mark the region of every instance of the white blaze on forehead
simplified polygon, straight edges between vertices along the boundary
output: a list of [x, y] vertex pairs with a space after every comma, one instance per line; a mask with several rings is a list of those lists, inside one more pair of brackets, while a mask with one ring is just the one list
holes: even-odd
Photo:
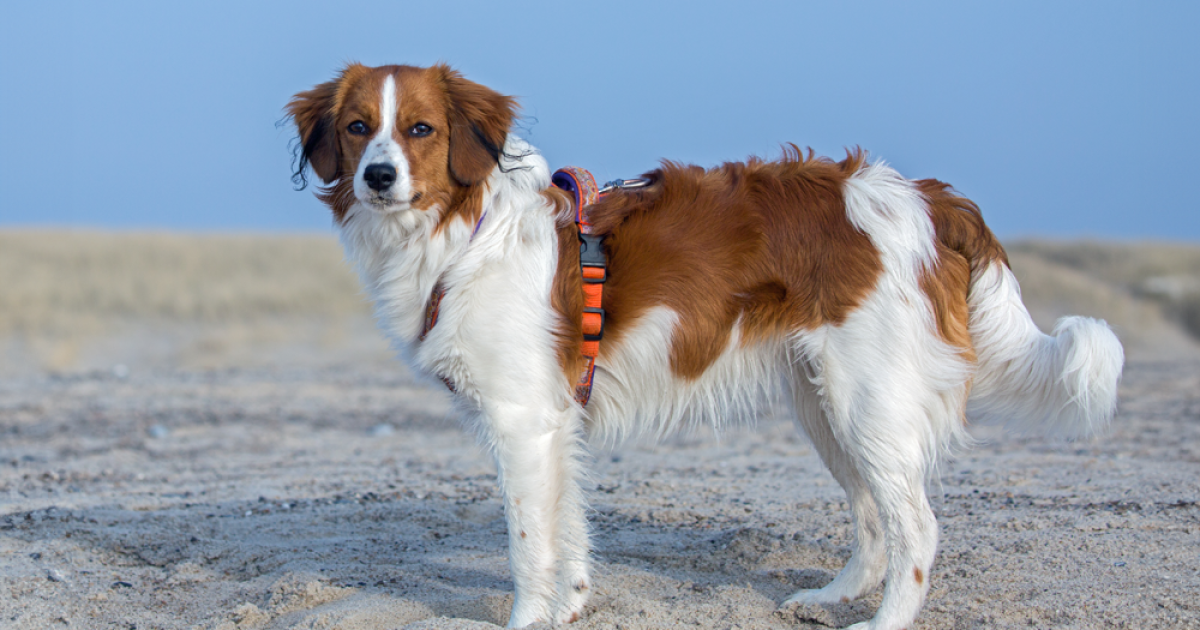
[[[359, 163], [354, 182], [355, 195], [360, 200], [375, 204], [407, 206], [413, 197], [413, 185], [408, 161], [401, 146], [394, 138], [398, 108], [398, 95], [394, 76], [390, 75], [385, 78], [381, 91], [379, 105], [380, 127], [370, 141]], [[396, 169], [397, 177], [396, 182], [387, 190], [380, 192], [373, 191], [365, 182], [364, 175], [367, 166], [381, 163], [390, 164]]]
[[372, 144], [391, 139], [391, 135], [394, 128], [397, 111], [397, 103], [394, 76], [390, 75], [386, 77], [381, 92], [380, 112], [381, 126], [379, 131], [372, 140]]

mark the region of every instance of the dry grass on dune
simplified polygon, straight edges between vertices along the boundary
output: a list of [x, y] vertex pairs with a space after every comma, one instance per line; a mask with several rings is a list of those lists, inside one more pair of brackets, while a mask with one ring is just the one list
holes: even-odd
[[1155, 314], [1180, 327], [1193, 339], [1200, 339], [1200, 246], [1180, 243], [1127, 243], [1087, 241], [1065, 242], [1027, 240], [1016, 243], [1008, 248], [1014, 260], [1012, 265], [1020, 277], [1021, 266], [1027, 264], [1046, 270], [1053, 268], [1053, 272], [1040, 274], [1026, 273], [1021, 279], [1028, 300], [1037, 303], [1063, 299], [1057, 291], [1041, 291], [1039, 276], [1076, 275], [1078, 279], [1106, 289], [1113, 295], [1102, 299], [1111, 302], [1113, 298], [1124, 301], [1136, 300], [1135, 309], [1122, 304], [1122, 319], [1132, 316], [1149, 319], [1140, 323], [1142, 328], [1152, 324]]
[[1129, 287], [1099, 278], [1085, 270], [1075, 269], [1014, 247], [1010, 252], [1011, 266], [1021, 285], [1023, 299], [1035, 321], [1045, 331], [1051, 330], [1059, 318], [1068, 315], [1084, 315], [1104, 319], [1112, 326], [1125, 345], [1127, 354], [1142, 356], [1150, 355], [1177, 356], [1193, 353], [1198, 349], [1194, 339], [1170, 314], [1164, 304], [1135, 294]]
[[0, 374], [20, 374], [35, 370], [68, 371], [102, 369], [125, 364], [136, 370], [151, 368], [211, 368], [285, 365], [357, 356], [378, 359], [391, 354], [369, 320], [370, 308], [334, 237], [316, 235], [205, 235], [39, 230], [0, 230]]
[[1192, 282], [1200, 281], [1200, 247], [1194, 244], [1153, 242], [1058, 241], [1030, 239], [1015, 242], [1007, 246], [1009, 253], [1032, 254], [1115, 284], [1134, 287], [1152, 278], [1177, 277], [1191, 276]]
[[105, 323], [128, 320], [152, 320], [220, 323], [296, 314], [331, 316], [369, 313], [369, 309], [335, 239], [316, 235], [192, 235], [161, 233], [119, 233], [92, 231], [40, 231], [0, 230], [0, 334], [49, 332], [100, 327]]

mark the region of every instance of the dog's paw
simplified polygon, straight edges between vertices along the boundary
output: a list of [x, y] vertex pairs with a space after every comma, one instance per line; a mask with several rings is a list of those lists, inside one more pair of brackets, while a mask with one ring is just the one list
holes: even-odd
[[775, 614], [780, 618], [790, 622], [815, 623], [832, 628], [841, 628], [845, 626], [858, 630], [871, 627], [869, 621], [875, 610], [875, 606], [866, 601], [825, 601], [829, 594], [819, 592], [823, 589], [799, 591], [781, 604]]
[[851, 602], [852, 598], [840, 593], [824, 588], [819, 589], [803, 589], [796, 592], [783, 602], [780, 606], [781, 609], [795, 605], [815, 605], [845, 603]]
[[540, 618], [535, 617], [531, 619], [512, 615], [505, 627], [511, 629], [528, 628], [540, 624], [544, 626], [545, 625], [544, 621]]
[[565, 611], [561, 612], [556, 616], [554, 625], [556, 626], [573, 623], [579, 620], [582, 615], [582, 610], [576, 611]]
[[549, 616], [543, 612], [541, 613], [517, 606], [515, 606], [510, 617], [506, 627], [511, 629], [520, 628], [525, 628], [539, 624], [545, 626]]
[[572, 623], [580, 619], [585, 605], [590, 595], [590, 582], [584, 578], [578, 580], [568, 588], [562, 589], [555, 616], [555, 625]]

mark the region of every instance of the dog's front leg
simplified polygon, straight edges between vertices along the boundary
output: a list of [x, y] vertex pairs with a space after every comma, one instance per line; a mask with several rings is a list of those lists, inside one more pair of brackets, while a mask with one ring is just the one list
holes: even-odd
[[540, 621], [551, 621], [556, 593], [558, 517], [559, 503], [563, 487], [561, 442], [558, 434], [562, 427], [546, 421], [536, 409], [512, 408], [488, 415], [508, 526], [510, 564], [515, 590], [515, 599], [508, 627], [519, 628]]
[[557, 461], [560, 469], [556, 476], [560, 480], [559, 497], [557, 507], [557, 551], [560, 565], [558, 594], [553, 621], [557, 624], [574, 622], [579, 618], [590, 595], [590, 551], [585, 496], [580, 484], [585, 453], [582, 419], [572, 408], [567, 423], [555, 431]]

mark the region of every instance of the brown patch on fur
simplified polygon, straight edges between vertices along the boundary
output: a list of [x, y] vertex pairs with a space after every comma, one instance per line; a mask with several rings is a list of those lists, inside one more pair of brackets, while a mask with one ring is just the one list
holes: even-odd
[[923, 584], [924, 578], [923, 573], [919, 567], [914, 567], [914, 577], [918, 585], [919, 584]]
[[315, 86], [312, 90], [299, 93], [288, 103], [287, 110], [297, 128], [304, 156], [315, 173], [325, 182], [331, 182], [338, 174], [339, 160], [336, 143], [336, 134], [329, 132], [328, 127], [332, 125], [332, 114], [331, 110], [336, 99], [340, 81], [335, 80]]
[[522, 530], [519, 535], [523, 539], [527, 537], [527, 536], [526, 532]]
[[429, 69], [436, 74], [445, 95], [450, 127], [450, 171], [461, 185], [472, 185], [480, 183], [489, 176], [497, 163], [513, 120], [516, 104], [512, 97], [502, 95], [489, 88], [465, 79], [457, 72], [444, 65], [440, 64]]
[[936, 237], [937, 261], [935, 267], [921, 276], [920, 283], [932, 306], [939, 334], [948, 343], [960, 349], [962, 357], [973, 362], [975, 355], [968, 329], [969, 317], [968, 296], [972, 274], [980, 271], [994, 260], [1000, 260], [1007, 264], [1007, 257], [1002, 247], [984, 223], [978, 207], [971, 201], [955, 194], [948, 184], [935, 180], [921, 180], [914, 183], [928, 202]]
[[968, 330], [969, 314], [966, 298], [970, 279], [970, 267], [968, 262], [959, 254], [938, 243], [937, 248], [938, 260], [934, 268], [923, 273], [919, 280], [921, 288], [930, 300], [939, 334], [947, 343], [960, 349], [960, 355], [969, 360], [974, 361], [974, 352]]
[[926, 179], [913, 182], [929, 202], [932, 218], [938, 242], [967, 259], [973, 272], [979, 271], [996, 259], [1008, 265], [1007, 255], [1000, 243], [985, 224], [978, 206], [973, 202], [956, 194], [949, 184], [933, 179]]
[[560, 364], [569, 386], [573, 388], [583, 370], [582, 343], [582, 315], [584, 303], [580, 265], [578, 230], [574, 221], [573, 204], [569, 196], [558, 188], [552, 187], [542, 193], [554, 209], [558, 242], [558, 259], [551, 296], [551, 304], [559, 319], [559, 324], [554, 331]]
[[[397, 92], [393, 139], [402, 147], [413, 182], [413, 208], [423, 211], [441, 207], [439, 230], [455, 217], [472, 225], [482, 213], [480, 184], [495, 168], [517, 106], [514, 99], [467, 80], [444, 64], [422, 69], [410, 66], [384, 66], [372, 68], [351, 63], [333, 80], [296, 95], [286, 108], [296, 124], [302, 146], [302, 157], [327, 186], [317, 196], [330, 207], [339, 224], [354, 201], [353, 182], [361, 158], [375, 132], [383, 126], [380, 109], [381, 89], [388, 75], [394, 77]], [[350, 134], [346, 127], [360, 120], [371, 130], [365, 135]], [[433, 130], [426, 136], [412, 136], [408, 131], [420, 122]]]
[[[410, 113], [405, 126], [396, 129], [407, 129], [413, 124], [438, 118], [434, 134], [443, 129], [446, 143], [436, 144], [436, 153], [426, 156], [408, 148], [418, 146], [415, 140], [404, 147], [411, 164], [428, 168], [428, 174], [413, 172], [414, 183], [422, 181], [432, 184], [420, 189], [431, 194], [435, 191], [453, 190], [456, 194], [441, 206], [446, 209], [436, 229], [440, 230], [456, 217], [472, 226], [479, 220], [482, 207], [483, 182], [497, 166], [517, 107], [515, 99], [463, 78], [460, 73], [443, 64], [438, 64], [426, 70], [422, 79], [430, 85], [414, 80], [413, 92], [434, 87], [438, 89], [423, 113]], [[404, 96], [409, 97], [409, 83], [405, 82]], [[434, 112], [439, 106], [445, 111], [438, 117]]]
[[341, 224], [348, 210], [356, 201], [353, 189], [352, 174], [351, 177], [341, 177], [331, 185], [319, 190], [316, 194], [317, 198], [330, 207], [336, 223]]
[[970, 281], [970, 264], [963, 256], [939, 242], [936, 246], [938, 258], [934, 267], [923, 272], [919, 280], [921, 289], [929, 299], [937, 328], [939, 334], [945, 342], [959, 349], [960, 356], [974, 364], [975, 355], [968, 328], [969, 320], [969, 308], [966, 300]]
[[792, 331], [839, 323], [871, 292], [883, 267], [878, 254], [868, 237], [853, 226], [846, 216], [842, 192], [843, 182], [861, 168], [866, 156], [857, 150], [841, 162], [805, 155], [792, 144], [778, 162], [727, 163], [712, 170], [669, 163], [646, 175], [651, 186], [614, 193], [596, 205], [590, 213], [596, 232], [610, 234], [605, 242], [610, 268], [604, 295], [606, 326], [601, 353], [635, 324], [648, 308], [664, 304], [680, 315], [671, 350], [671, 371], [691, 380], [703, 373], [727, 346], [735, 322], [741, 317], [742, 343], [751, 344]]
[[484, 190], [482, 186], [460, 186], [455, 188], [449, 204], [441, 207], [445, 208], [439, 221], [433, 232], [436, 233], [448, 226], [452, 220], [457, 219], [473, 229], [478, 223], [482, 216], [483, 208], [483, 198]]
[[336, 128], [338, 113], [347, 99], [350, 87], [360, 84], [362, 80], [371, 70], [359, 64], [350, 64], [333, 80], [316, 86], [311, 90], [299, 93], [291, 100], [286, 108], [297, 128], [303, 148], [303, 156], [323, 182], [328, 184], [340, 177], [343, 164], [339, 141], [340, 134]]
[[843, 595], [840, 599], [841, 604], [842, 603], [848, 603], [851, 601], [849, 597]]
[[571, 616], [567, 621], [567, 623], [573, 623], [579, 620], [581, 615], [577, 612], [573, 612]]

